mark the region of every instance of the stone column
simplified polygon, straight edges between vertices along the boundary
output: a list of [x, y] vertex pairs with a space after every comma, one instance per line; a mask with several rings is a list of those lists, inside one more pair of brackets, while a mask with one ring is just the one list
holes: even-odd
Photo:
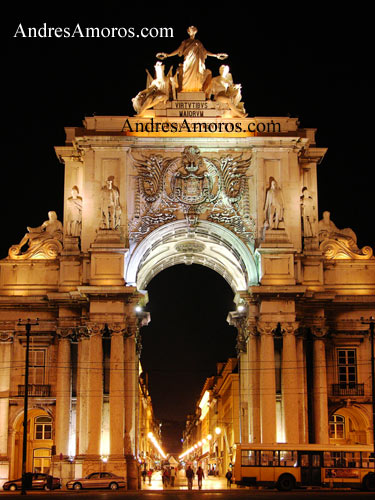
[[327, 331], [325, 328], [313, 327], [312, 332], [314, 337], [313, 356], [313, 369], [314, 373], [313, 396], [313, 405], [315, 440], [316, 443], [323, 444], [329, 443], [328, 424], [328, 406], [327, 383], [327, 369], [326, 364], [325, 341]]
[[8, 332], [2, 332], [0, 335], [0, 458], [2, 462], [8, 454], [8, 428], [9, 424], [8, 420], [9, 412], [9, 400], [10, 380], [11, 358], [11, 350], [13, 339], [12, 335]]
[[135, 460], [136, 418], [136, 398], [138, 398], [138, 386], [136, 382], [138, 379], [138, 359], [136, 353], [136, 327], [131, 327], [132, 335], [125, 340], [124, 376], [125, 388], [125, 424], [124, 449], [127, 465], [127, 482], [128, 489], [138, 489], [138, 476], [137, 465]]
[[55, 430], [55, 436], [56, 454], [67, 456], [69, 452], [69, 439], [70, 421], [71, 399], [71, 368], [70, 335], [70, 329], [64, 329], [60, 328], [57, 333], [59, 335], [58, 348], [56, 394], [56, 407]]
[[285, 437], [287, 443], [299, 443], [299, 418], [298, 409], [300, 394], [300, 390], [298, 378], [296, 343], [296, 339], [295, 334], [298, 326], [297, 323], [287, 323], [282, 325], [283, 340], [282, 357], [282, 389], [285, 429]]
[[297, 362], [297, 379], [300, 395], [298, 407], [299, 421], [299, 428], [300, 434], [299, 443], [308, 443], [308, 413], [307, 390], [306, 367], [306, 360], [304, 350], [304, 335], [300, 333], [296, 340]]
[[76, 450], [78, 455], [85, 455], [87, 451], [88, 441], [88, 403], [89, 387], [88, 383], [89, 379], [89, 349], [90, 345], [88, 336], [82, 333], [79, 338], [78, 353], [77, 380], [77, 394], [76, 417]]
[[276, 443], [276, 391], [275, 368], [274, 345], [274, 338], [273, 331], [277, 325], [269, 322], [258, 322], [257, 328], [260, 334], [260, 351], [259, 362], [260, 378], [259, 382], [260, 390], [260, 410], [261, 432], [261, 443]]
[[259, 344], [258, 346], [259, 339], [257, 331], [253, 330], [249, 332], [248, 347], [248, 360], [249, 372], [248, 376], [249, 392], [249, 405], [250, 437], [250, 442], [258, 443], [261, 441], [260, 422], [260, 405], [259, 366], [260, 364], [258, 354], [259, 356]]
[[88, 389], [89, 393], [88, 408], [88, 439], [87, 454], [99, 457], [100, 453], [102, 418], [103, 390], [103, 362], [102, 339], [102, 334], [99, 327], [95, 325], [90, 328], [89, 353], [89, 368]]
[[234, 325], [237, 329], [237, 340], [236, 347], [238, 360], [239, 376], [239, 414], [236, 418], [238, 422], [232, 422], [236, 429], [239, 424], [240, 442], [249, 442], [249, 392], [248, 394], [249, 385], [248, 381], [249, 373], [247, 349], [248, 331], [248, 320], [246, 312], [233, 311], [228, 314], [227, 320], [229, 324]]
[[112, 331], [111, 336], [110, 367], [110, 393], [109, 397], [110, 413], [110, 451], [111, 457], [115, 458], [124, 457], [124, 441], [125, 419], [125, 411], [124, 360], [124, 334], [123, 329], [119, 328]]

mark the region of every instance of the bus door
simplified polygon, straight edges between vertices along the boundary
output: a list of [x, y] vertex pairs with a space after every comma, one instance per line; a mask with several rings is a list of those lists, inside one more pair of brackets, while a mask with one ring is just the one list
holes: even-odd
[[310, 451], [300, 451], [298, 461], [300, 467], [301, 473], [301, 485], [312, 486], [320, 486], [321, 484], [322, 452]]

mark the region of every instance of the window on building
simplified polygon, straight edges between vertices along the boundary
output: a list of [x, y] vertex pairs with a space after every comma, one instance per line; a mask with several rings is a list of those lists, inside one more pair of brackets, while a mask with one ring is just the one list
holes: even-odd
[[35, 439], [42, 440], [47, 440], [52, 439], [52, 421], [51, 417], [47, 416], [40, 416], [35, 418], [35, 436], [34, 434]]
[[33, 449], [33, 473], [49, 473], [51, 465], [51, 449], [46, 448]]
[[345, 438], [345, 420], [343, 416], [334, 414], [334, 416], [333, 414], [329, 423], [329, 437], [333, 439], [341, 439]]
[[356, 349], [343, 349], [341, 348], [337, 350], [338, 374], [338, 381], [341, 387], [346, 388], [355, 388], [357, 381], [357, 368], [356, 353]]
[[30, 349], [29, 354], [29, 385], [44, 385], [46, 377], [46, 349]]

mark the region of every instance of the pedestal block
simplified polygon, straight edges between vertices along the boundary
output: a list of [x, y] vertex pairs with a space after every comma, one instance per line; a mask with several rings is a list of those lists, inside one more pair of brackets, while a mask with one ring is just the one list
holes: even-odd
[[90, 275], [90, 285], [122, 285], [125, 283], [124, 276], [124, 260], [127, 250], [124, 243], [121, 240], [121, 235], [118, 230], [100, 229], [94, 242], [90, 247], [91, 258]]

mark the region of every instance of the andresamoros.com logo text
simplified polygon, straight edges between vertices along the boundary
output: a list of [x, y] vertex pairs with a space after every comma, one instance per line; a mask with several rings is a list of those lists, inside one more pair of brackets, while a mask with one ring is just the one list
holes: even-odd
[[21, 22], [15, 31], [13, 37], [20, 38], [174, 38], [173, 28], [169, 27], [144, 27], [140, 28], [119, 26], [121, 27], [100, 27], [82, 26], [78, 23], [74, 26], [57, 27], [49, 26], [45, 23], [38, 27], [24, 27]]

